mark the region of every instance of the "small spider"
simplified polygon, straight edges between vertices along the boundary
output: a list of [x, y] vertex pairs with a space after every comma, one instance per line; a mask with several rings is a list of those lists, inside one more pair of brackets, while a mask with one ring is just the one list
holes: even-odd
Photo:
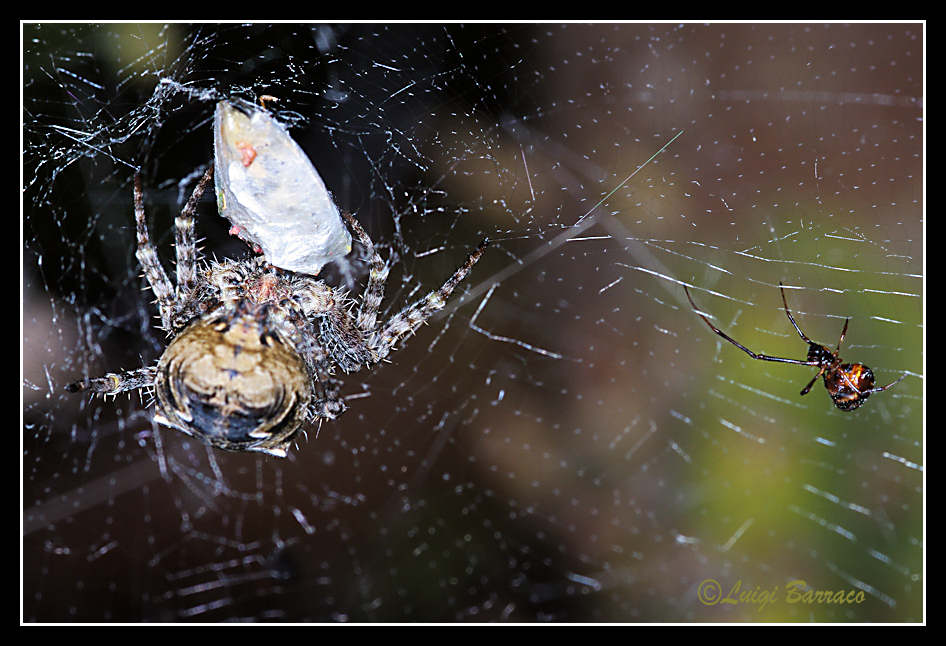
[[156, 366], [80, 380], [65, 387], [71, 392], [86, 391], [107, 395], [153, 387], [156, 409], [154, 420], [219, 448], [234, 451], [257, 451], [284, 458], [295, 435], [308, 422], [334, 418], [345, 410], [335, 369], [351, 373], [383, 361], [401, 340], [411, 335], [439, 309], [480, 258], [489, 242], [485, 240], [443, 286], [380, 324], [377, 318], [388, 270], [365, 231], [349, 213], [343, 216], [364, 247], [370, 260], [369, 278], [359, 305], [342, 290], [310, 276], [276, 268], [260, 257], [199, 263], [194, 236], [194, 217], [198, 201], [213, 177], [213, 165], [201, 179], [175, 223], [177, 285], [172, 284], [158, 258], [146, 226], [140, 176], [134, 177], [134, 200], [137, 241], [136, 256], [157, 299], [162, 327], [171, 339]]
[[815, 367], [820, 369], [800, 393], [803, 396], [809, 393], [816, 380], [823, 375], [824, 384], [837, 408], [844, 411], [851, 411], [862, 405], [872, 393], [885, 391], [898, 383], [906, 376], [906, 372], [893, 382], [881, 387], [874, 388], [875, 378], [870, 368], [860, 363], [843, 363], [839, 355], [841, 344], [847, 331], [849, 319], [845, 321], [836, 350], [832, 351], [826, 346], [813, 342], [800, 330], [788, 306], [781, 281], [779, 285], [786, 313], [791, 323], [803, 341], [809, 344], [807, 360], [800, 360], [777, 357], [754, 353], [714, 326], [695, 304], [686, 285], [684, 287], [686, 294], [693, 309], [715, 333], [745, 352], [754, 359]]

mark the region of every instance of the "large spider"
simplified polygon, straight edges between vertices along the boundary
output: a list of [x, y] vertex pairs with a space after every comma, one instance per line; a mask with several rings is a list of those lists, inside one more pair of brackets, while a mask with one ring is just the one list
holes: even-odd
[[109, 395], [153, 386], [156, 409], [154, 420], [219, 448], [237, 451], [258, 451], [282, 458], [304, 423], [335, 417], [346, 409], [335, 368], [347, 374], [383, 361], [400, 340], [412, 334], [438, 310], [479, 259], [489, 242], [485, 240], [443, 286], [379, 325], [377, 318], [388, 270], [365, 231], [351, 214], [343, 215], [370, 258], [369, 279], [357, 310], [344, 290], [327, 285], [324, 281], [273, 267], [262, 257], [199, 264], [194, 235], [194, 216], [199, 199], [214, 175], [212, 165], [197, 185], [175, 224], [177, 285], [172, 284], [161, 265], [146, 226], [140, 176], [134, 177], [134, 200], [137, 241], [136, 256], [157, 299], [162, 328], [172, 338], [155, 366], [79, 380], [65, 387], [71, 392], [86, 391]]
[[824, 384], [837, 408], [844, 411], [851, 411], [862, 405], [872, 393], [885, 391], [898, 383], [906, 376], [906, 372], [896, 380], [884, 386], [874, 388], [875, 378], [871, 369], [862, 363], [843, 363], [839, 355], [841, 345], [848, 327], [849, 319], [846, 319], [835, 351], [831, 351], [828, 347], [814, 342], [801, 331], [788, 307], [783, 285], [780, 281], [779, 285], [786, 314], [794, 328], [804, 342], [809, 344], [807, 360], [799, 360], [754, 353], [714, 326], [695, 304], [686, 285], [684, 287], [686, 294], [693, 309], [715, 333], [745, 352], [754, 359], [815, 367], [819, 369], [812, 379], [799, 393], [803, 396], [808, 394], [818, 378], [823, 376]]

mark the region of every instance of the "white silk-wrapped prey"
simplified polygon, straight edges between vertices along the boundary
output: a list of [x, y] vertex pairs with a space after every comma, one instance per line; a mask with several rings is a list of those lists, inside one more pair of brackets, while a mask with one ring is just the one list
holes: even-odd
[[263, 254], [271, 265], [294, 272], [317, 275], [324, 265], [347, 255], [351, 249], [351, 236], [322, 180], [303, 151], [276, 120], [265, 111], [248, 104], [244, 111], [227, 101], [217, 103], [214, 121], [215, 178], [219, 214], [229, 220], [234, 227], [230, 230]]

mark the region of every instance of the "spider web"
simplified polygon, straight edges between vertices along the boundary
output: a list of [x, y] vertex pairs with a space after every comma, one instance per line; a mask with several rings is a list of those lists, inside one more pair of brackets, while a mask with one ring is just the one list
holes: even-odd
[[[924, 485], [923, 24], [280, 25], [25, 24], [24, 61], [22, 621], [710, 621], [923, 621]], [[345, 379], [348, 412], [310, 431], [288, 459], [218, 452], [153, 423], [139, 396], [89, 400], [62, 390], [72, 379], [151, 364], [164, 347], [134, 256], [131, 177], [141, 168], [152, 234], [167, 268], [173, 255], [172, 222], [212, 155], [212, 110], [216, 99], [277, 95], [273, 109], [312, 160], [341, 208], [355, 213], [393, 265], [383, 306], [387, 316], [439, 286], [485, 236], [494, 243], [446, 308], [381, 367]], [[757, 362], [713, 334], [689, 308], [681, 284], [720, 328], [756, 352], [803, 359], [806, 351], [781, 310], [779, 280], [805, 334], [831, 347], [850, 316], [842, 357], [871, 365], [879, 385], [908, 376], [852, 413], [837, 411], [820, 383], [804, 399], [797, 394], [813, 373], [805, 367]], [[206, 252], [222, 257], [245, 253], [207, 196], [196, 226]], [[860, 603], [789, 603], [786, 591], [798, 579], [814, 590], [862, 592]], [[367, 269], [359, 262], [325, 269], [328, 280], [361, 290]], [[736, 592], [735, 603], [709, 603], [707, 579]]]

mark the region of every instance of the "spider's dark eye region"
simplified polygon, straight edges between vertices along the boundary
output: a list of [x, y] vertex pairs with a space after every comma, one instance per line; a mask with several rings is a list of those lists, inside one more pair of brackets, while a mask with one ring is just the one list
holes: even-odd
[[248, 318], [236, 318], [227, 325], [200, 320], [187, 329], [169, 345], [159, 363], [155, 383], [159, 420], [196, 437], [218, 448], [233, 450], [253, 449], [281, 453], [303, 421], [310, 397], [307, 372], [302, 360], [295, 351], [279, 341], [275, 335], [268, 335], [264, 344], [258, 330], [258, 322]]

